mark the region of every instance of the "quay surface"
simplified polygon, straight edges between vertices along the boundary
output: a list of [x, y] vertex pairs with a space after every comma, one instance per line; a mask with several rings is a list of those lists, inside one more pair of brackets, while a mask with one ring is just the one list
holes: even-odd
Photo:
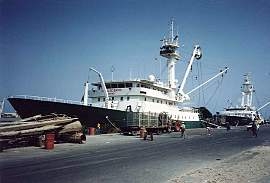
[[[241, 166], [241, 161], [246, 162], [240, 157], [244, 153], [248, 154], [249, 159], [256, 158], [258, 154], [264, 157], [270, 156], [270, 151], [262, 151], [267, 154], [258, 153], [253, 150], [270, 147], [270, 126], [261, 126], [258, 137], [252, 137], [251, 133], [246, 131], [245, 128], [234, 128], [228, 132], [224, 129], [213, 129], [212, 134], [208, 135], [205, 129], [193, 129], [187, 130], [187, 139], [182, 139], [179, 133], [175, 133], [159, 135], [154, 135], [154, 141], [147, 140], [145, 141], [136, 136], [125, 136], [118, 134], [110, 134], [104, 135], [88, 136], [86, 144], [56, 144], [54, 150], [46, 150], [35, 147], [8, 149], [0, 154], [0, 163], [1, 183], [28, 182], [37, 182], [41, 183], [46, 182], [57, 183], [78, 182], [82, 183], [86, 182], [97, 183], [120, 183], [124, 182], [135, 183], [147, 183], [152, 182], [159, 183], [170, 182], [168, 183], [183, 182], [200, 182], [204, 181], [208, 178], [212, 181], [220, 179], [207, 174], [211, 170], [214, 175], [214, 170], [219, 168], [223, 162], [224, 166], [229, 160]], [[264, 164], [266, 171], [261, 174], [256, 174], [259, 170], [254, 171], [251, 178], [255, 182], [263, 182], [270, 179], [270, 161], [265, 161], [269, 164]], [[222, 176], [222, 172], [217, 172]], [[232, 180], [229, 182], [238, 182]]]

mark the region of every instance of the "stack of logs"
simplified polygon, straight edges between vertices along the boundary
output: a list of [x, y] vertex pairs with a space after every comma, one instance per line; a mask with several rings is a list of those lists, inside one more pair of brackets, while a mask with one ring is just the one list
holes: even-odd
[[25, 145], [23, 146], [35, 145], [42, 146], [43, 141], [41, 140], [45, 135], [50, 134], [54, 134], [56, 141], [67, 142], [81, 143], [86, 140], [85, 134], [81, 133], [82, 126], [78, 118], [72, 118], [65, 115], [53, 114], [48, 115], [44, 116], [39, 115], [35, 116], [15, 122], [5, 123], [1, 123], [0, 130], [0, 151], [6, 148], [11, 147]]

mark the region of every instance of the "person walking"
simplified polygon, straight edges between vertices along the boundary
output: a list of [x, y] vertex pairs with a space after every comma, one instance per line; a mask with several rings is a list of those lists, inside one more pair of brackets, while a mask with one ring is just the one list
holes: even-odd
[[148, 133], [146, 129], [147, 128], [143, 128], [143, 139], [146, 140], [147, 138], [147, 133]]
[[211, 133], [212, 130], [211, 127], [208, 126], [206, 127], [207, 135], [211, 136], [212, 135], [212, 131]]
[[228, 131], [232, 128], [230, 128], [230, 123], [228, 122], [227, 121], [226, 126], [227, 131]]
[[185, 133], [186, 129], [185, 124], [186, 123], [182, 122], [181, 127], [181, 137], [185, 139], [186, 137], [186, 131]]
[[99, 135], [101, 133], [100, 128], [100, 123], [97, 123], [96, 133]]
[[257, 137], [257, 129], [258, 131], [256, 123], [253, 121], [252, 126], [251, 130], [252, 128], [252, 135], [256, 137]]

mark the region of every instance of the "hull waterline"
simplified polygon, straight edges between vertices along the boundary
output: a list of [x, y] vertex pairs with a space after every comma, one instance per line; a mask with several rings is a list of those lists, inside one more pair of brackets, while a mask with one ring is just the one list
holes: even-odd
[[71, 117], [77, 117], [85, 127], [96, 127], [99, 122], [102, 126], [104, 132], [108, 131], [109, 129], [114, 127], [109, 123], [112, 122], [116, 127], [120, 127], [124, 125], [125, 117], [125, 111], [114, 110], [110, 109], [87, 106], [76, 104], [64, 103], [60, 102], [48, 101], [44, 101], [32, 99], [14, 98], [8, 98], [8, 100], [21, 118], [26, 118], [41, 114], [42, 115], [47, 115], [53, 113], [59, 114], [63, 114], [67, 115]]

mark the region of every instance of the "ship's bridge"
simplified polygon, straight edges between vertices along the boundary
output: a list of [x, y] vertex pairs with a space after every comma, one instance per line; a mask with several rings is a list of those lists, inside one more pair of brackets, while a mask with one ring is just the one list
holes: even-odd
[[[171, 89], [156, 82], [148, 80], [132, 80], [128, 81], [124, 81], [118, 82], [115, 81], [105, 82], [106, 88], [108, 92], [109, 98], [110, 101], [119, 102], [132, 101], [130, 100], [137, 101], [156, 103], [171, 105], [177, 105], [176, 100], [175, 98], [171, 98], [168, 94], [169, 93]], [[92, 99], [92, 103], [97, 103], [101, 102], [101, 103], [105, 101], [105, 95], [100, 82], [96, 82], [98, 83], [93, 83], [91, 84], [95, 87], [89, 90], [89, 98]]]
[[178, 43], [176, 42], [168, 42], [167, 44], [167, 42], [163, 44], [161, 48], [160, 46], [160, 55], [167, 58], [176, 58], [174, 59], [178, 60], [180, 59], [180, 55], [179, 54], [176, 50], [178, 47], [179, 49]]

